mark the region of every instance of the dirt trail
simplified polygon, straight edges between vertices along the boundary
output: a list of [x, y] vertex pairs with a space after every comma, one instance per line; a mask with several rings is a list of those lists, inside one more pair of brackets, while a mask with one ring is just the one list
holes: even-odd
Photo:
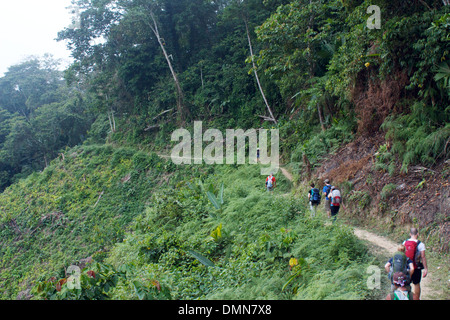
[[[379, 236], [366, 230], [354, 227], [354, 232], [357, 237], [363, 240], [369, 241], [374, 247], [373, 252], [377, 254], [389, 255], [395, 253], [399, 244], [390, 240], [385, 237]], [[422, 278], [421, 283], [421, 299], [425, 300], [429, 299], [431, 291], [429, 283], [431, 274], [429, 272], [426, 278]], [[292, 182], [292, 176], [285, 168], [280, 168], [284, 176]]]
[[[354, 228], [354, 232], [357, 237], [363, 240], [369, 241], [373, 246], [373, 250], [375, 254], [389, 255], [395, 253], [398, 246], [398, 243], [392, 241], [384, 237], [375, 234], [365, 230], [358, 228]], [[430, 294], [431, 290], [429, 286], [430, 272], [426, 278], [422, 278], [421, 285], [421, 299], [425, 300], [429, 299]], [[293, 176], [289, 171], [284, 168], [280, 167], [282, 173], [288, 180], [293, 181]], [[158, 154], [159, 157], [170, 158], [170, 156]]]
[[281, 168], [280, 169], [285, 177], [292, 182], [293, 180], [293, 176], [284, 168], [279, 167]]

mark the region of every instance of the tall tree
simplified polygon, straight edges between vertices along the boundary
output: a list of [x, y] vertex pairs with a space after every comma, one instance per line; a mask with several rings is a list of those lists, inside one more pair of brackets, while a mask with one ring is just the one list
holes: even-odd
[[319, 78], [325, 75], [328, 62], [333, 55], [328, 49], [329, 43], [333, 43], [335, 35], [343, 28], [339, 18], [343, 11], [342, 3], [336, 0], [327, 2], [308, 0], [299, 0], [278, 7], [277, 11], [259, 27], [256, 30], [258, 38], [264, 46], [258, 57], [260, 64], [265, 67], [265, 72], [276, 80], [285, 99], [289, 101], [296, 99], [305, 105], [316, 109], [321, 126], [324, 131], [324, 119], [318, 95], [322, 95], [320, 86], [316, 86]]

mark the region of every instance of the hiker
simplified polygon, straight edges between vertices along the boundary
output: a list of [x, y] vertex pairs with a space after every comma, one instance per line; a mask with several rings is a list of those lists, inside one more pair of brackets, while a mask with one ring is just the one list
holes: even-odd
[[260, 160], [260, 150], [261, 149], [257, 148], [257, 160], [258, 164]]
[[329, 218], [331, 218], [330, 212], [331, 214], [330, 203], [330, 199], [328, 196], [331, 190], [331, 185], [329, 179], [327, 179], [323, 182], [325, 182], [325, 186], [323, 188], [323, 195], [325, 198], [325, 209]]
[[321, 198], [320, 192], [319, 189], [315, 188], [315, 184], [313, 183], [310, 184], [311, 188], [308, 193], [308, 197], [310, 204], [310, 206], [312, 217], [315, 217], [316, 209], [319, 204], [320, 204]]
[[391, 288], [393, 291], [394, 287], [393, 278], [393, 274], [397, 272], [403, 272], [406, 276], [408, 281], [408, 285], [407, 290], [411, 290], [409, 284], [413, 275], [414, 269], [413, 261], [406, 256], [405, 251], [406, 250], [404, 245], [399, 245], [395, 254], [389, 260], [385, 265], [385, 269], [388, 274], [388, 277], [391, 281]]
[[266, 179], [265, 185], [266, 184], [267, 191], [273, 191], [273, 190], [276, 186], [276, 180], [272, 172]]
[[385, 300], [416, 300], [410, 290], [408, 290], [409, 282], [406, 275], [402, 272], [395, 272], [393, 275], [393, 281], [394, 289], [386, 296]]
[[333, 186], [332, 186], [329, 194], [330, 202], [330, 210], [331, 218], [333, 219], [333, 223], [336, 221], [337, 215], [339, 211], [341, 202], [341, 194], [337, 187]]
[[427, 261], [425, 255], [425, 246], [422, 242], [418, 240], [418, 232], [417, 228], [410, 228], [410, 238], [402, 243], [405, 247], [405, 252], [406, 256], [412, 260], [414, 267], [414, 271], [411, 277], [411, 281], [414, 286], [414, 295], [417, 300], [420, 300], [421, 289], [420, 286], [421, 279], [426, 277], [428, 272]]

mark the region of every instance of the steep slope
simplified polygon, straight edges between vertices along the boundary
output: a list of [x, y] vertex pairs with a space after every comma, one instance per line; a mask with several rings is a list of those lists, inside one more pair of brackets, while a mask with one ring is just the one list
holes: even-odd
[[[360, 239], [366, 241], [370, 244], [369, 248], [372, 253], [377, 256], [381, 258], [385, 257], [385, 260], [397, 251], [398, 246], [398, 242], [395, 242], [386, 237], [375, 234], [362, 228], [354, 227], [354, 234]], [[421, 300], [427, 300], [434, 299], [441, 294], [445, 297], [444, 288], [438, 283], [440, 279], [434, 278], [429, 270], [427, 277], [422, 278], [421, 285]], [[286, 168], [281, 168], [281, 172], [288, 180], [293, 181], [293, 177]], [[431, 284], [434, 280], [434, 285], [438, 287], [437, 291], [436, 289], [431, 288]], [[379, 269], [383, 267], [382, 265], [379, 265]], [[356, 162], [359, 160], [355, 160]], [[343, 213], [341, 210], [341, 214]]]
[[[230, 166], [183, 166], [174, 168], [171, 163], [131, 148], [106, 146], [83, 146], [67, 151], [63, 159], [56, 160], [45, 170], [13, 185], [1, 195], [2, 214], [0, 226], [1, 245], [0, 286], [3, 299], [100, 299], [366, 299], [377, 293], [365, 291], [366, 271], [373, 258], [348, 227], [339, 225], [327, 226], [319, 219], [311, 219], [303, 199], [283, 195], [290, 191], [291, 183], [279, 173], [277, 189], [273, 195], [264, 190], [264, 180], [258, 165]], [[84, 269], [81, 280], [82, 290], [69, 289], [66, 271], [72, 264]]]
[[101, 255], [122, 238], [132, 220], [142, 212], [153, 191], [171, 173], [170, 164], [154, 155], [149, 155], [131, 148], [116, 148], [111, 145], [91, 145], [68, 149], [64, 155], [57, 159], [41, 173], [35, 173], [13, 185], [0, 195], [0, 290], [2, 297], [15, 299], [22, 290], [22, 296], [27, 296], [31, 285], [40, 277], [51, 273], [64, 274], [64, 268], [96, 253]]
[[[442, 160], [432, 167], [410, 166], [407, 173], [401, 173], [401, 166], [390, 152], [389, 143], [384, 140], [384, 135], [380, 133], [372, 137], [359, 137], [354, 141], [342, 147], [334, 155], [329, 155], [315, 174], [319, 180], [329, 179], [343, 191], [346, 203], [349, 209], [342, 213], [362, 224], [377, 228], [384, 232], [387, 225], [392, 233], [396, 233], [400, 238], [406, 236], [405, 232], [413, 225], [421, 229], [422, 237], [426, 238], [429, 246], [439, 252], [449, 252], [448, 241], [450, 234], [450, 222], [448, 221], [450, 204], [450, 185], [448, 181], [450, 173], [449, 161]], [[389, 157], [388, 161], [384, 160]]]

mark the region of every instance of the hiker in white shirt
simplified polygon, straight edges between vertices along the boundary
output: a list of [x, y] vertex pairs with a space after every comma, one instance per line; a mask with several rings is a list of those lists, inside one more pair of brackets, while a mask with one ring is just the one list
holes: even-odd
[[334, 222], [336, 221], [337, 215], [339, 211], [341, 203], [342, 203], [341, 198], [341, 194], [339, 190], [334, 186], [332, 186], [331, 189], [329, 196], [329, 197], [331, 200], [330, 204], [331, 216]]
[[[425, 247], [424, 243], [418, 240], [418, 232], [417, 228], [411, 228], [410, 233], [410, 238], [402, 243], [406, 248], [405, 254], [413, 261], [414, 265], [414, 272], [411, 278], [411, 282], [414, 286], [414, 293], [415, 299], [419, 300], [421, 291], [420, 285], [421, 279], [426, 277], [428, 272], [427, 261], [425, 255]], [[408, 252], [412, 250], [416, 252]], [[408, 249], [411, 247], [413, 249]]]

